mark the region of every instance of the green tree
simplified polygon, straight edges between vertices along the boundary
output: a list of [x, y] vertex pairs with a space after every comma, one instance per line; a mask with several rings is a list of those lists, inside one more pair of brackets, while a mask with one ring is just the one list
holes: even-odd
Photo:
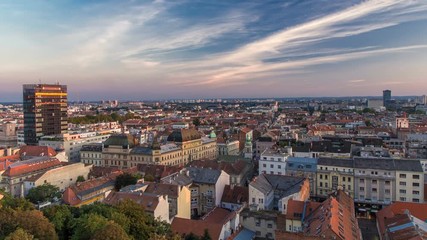
[[193, 233], [192, 232], [188, 234], [187, 234], [184, 239], [187, 240], [200, 240], [200, 238]]
[[71, 225], [74, 231], [72, 236], [71, 239], [74, 240], [87, 239], [91, 239], [94, 235], [94, 233], [101, 229], [103, 229], [108, 222], [108, 220], [104, 217], [97, 214], [86, 214], [80, 217], [81, 218], [74, 219]]
[[204, 232], [203, 236], [199, 239], [201, 240], [212, 240], [212, 239], [209, 234], [208, 229], [205, 229]]
[[55, 228], [53, 224], [49, 222], [47, 218], [43, 216], [42, 212], [35, 210], [27, 211], [23, 211], [17, 210], [15, 216], [15, 221], [17, 225], [26, 231], [31, 234], [37, 239], [44, 240], [44, 239], [48, 240], [52, 240], [59, 239], [55, 231]]
[[115, 184], [115, 188], [116, 190], [120, 190], [123, 187], [130, 185], [136, 184], [138, 179], [137, 178], [137, 177], [133, 175], [128, 173], [126, 173], [119, 175], [116, 179]]
[[142, 206], [130, 200], [125, 200], [117, 204], [116, 207], [119, 212], [124, 214], [130, 221], [129, 235], [133, 236], [136, 239], [140, 239], [147, 240], [156, 232], [153, 226], [154, 218], [146, 214]]
[[52, 185], [47, 183], [44, 184], [31, 189], [30, 190], [26, 197], [28, 200], [35, 204], [41, 202], [49, 201], [53, 199], [54, 197], [58, 198], [62, 197], [58, 187]]
[[82, 182], [86, 181], [85, 180], [84, 176], [78, 176], [76, 181], [77, 183]]
[[92, 236], [91, 240], [130, 240], [130, 238], [126, 232], [124, 231], [122, 227], [113, 221], [109, 221], [103, 228], [101, 228], [94, 232], [93, 236]]
[[4, 197], [3, 198], [0, 202], [3, 207], [7, 208], [11, 208], [17, 210], [33, 210], [35, 209], [33, 204], [26, 199], [22, 198], [14, 198], [10, 196], [10, 194], [2, 192], [0, 192]]
[[44, 209], [43, 212], [44, 216], [48, 218], [51, 223], [54, 224], [56, 232], [57, 232], [59, 239], [67, 239], [70, 234], [69, 223], [73, 217], [73, 215], [69, 206], [65, 205], [55, 205]]
[[144, 176], [144, 181], [150, 182], [154, 182], [155, 179], [153, 175], [149, 174], [148, 174]]
[[21, 228], [19, 228], [5, 238], [5, 240], [33, 240], [34, 238], [34, 236], [28, 233], [24, 230]]
[[200, 118], [194, 118], [196, 119], [192, 119], [194, 120], [192, 121], [195, 126], [198, 127], [201, 123]]

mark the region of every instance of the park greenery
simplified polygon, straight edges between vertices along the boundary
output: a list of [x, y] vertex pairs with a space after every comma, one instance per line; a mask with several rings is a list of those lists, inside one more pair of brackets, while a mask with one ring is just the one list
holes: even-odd
[[35, 204], [53, 201], [53, 199], [60, 199], [61, 197], [61, 193], [58, 187], [52, 185], [47, 183], [44, 184], [30, 189], [26, 197], [29, 201]]
[[129, 200], [123, 201], [114, 206], [98, 203], [77, 208], [64, 205], [53, 205], [44, 209], [43, 212], [34, 209], [34, 206], [28, 200], [20, 198], [12, 198], [9, 194], [2, 193], [4, 196], [0, 203], [0, 239], [38, 239], [42, 240], [69, 239], [106, 240], [113, 239], [122, 240], [153, 239], [157, 240], [166, 239], [181, 239], [181, 237], [173, 234], [169, 224], [156, 220], [145, 212], [142, 206]]

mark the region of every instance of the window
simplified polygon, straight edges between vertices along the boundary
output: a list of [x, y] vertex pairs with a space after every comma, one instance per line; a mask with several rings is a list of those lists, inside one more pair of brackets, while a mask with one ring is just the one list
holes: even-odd
[[320, 183], [320, 187], [323, 187], [323, 183], [321, 181]]
[[362, 184], [364, 184], [364, 179], [360, 179], [359, 183], [360, 182]]
[[327, 189], [328, 187], [328, 183], [326, 181], [325, 186]]
[[278, 169], [281, 169], [281, 165], [278, 165]]
[[413, 179], [420, 179], [420, 176], [418, 175], [413, 175]]
[[377, 192], [377, 188], [372, 188], [372, 192]]
[[385, 194], [390, 194], [390, 189], [385, 189]]
[[360, 191], [365, 191], [365, 188], [364, 187], [360, 187]]
[[321, 173], [319, 176], [320, 179], [323, 179], [323, 175]]
[[402, 189], [400, 189], [399, 192], [401, 194], [406, 194], [406, 190]]
[[415, 191], [411, 192], [415, 195], [419, 195], [421, 193], [418, 191], [413, 190]]
[[270, 164], [270, 168], [274, 168], [274, 165], [272, 164]]
[[342, 176], [342, 181], [346, 182], [345, 181], [345, 179], [347, 178], [343, 177]]
[[327, 180], [328, 179], [328, 175], [325, 175], [325, 179]]
[[267, 224], [267, 228], [272, 228], [273, 227], [272, 224]]
[[418, 202], [416, 203], [420, 202], [420, 200], [416, 198], [413, 198], [413, 202]]
[[385, 181], [385, 185], [388, 186], [390, 185], [390, 181]]
[[412, 183], [413, 187], [419, 187], [420, 186], [419, 183], [413, 183], [413, 185]]
[[266, 168], [266, 164], [263, 164], [263, 167]]
[[377, 180], [372, 180], [372, 184], [377, 184]]
[[399, 177], [402, 178], [406, 178], [406, 174], [400, 174]]
[[349, 176], [347, 180], [349, 182], [351, 182], [351, 178]]
[[400, 201], [406, 201], [406, 198], [404, 197], [400, 197]]
[[255, 203], [255, 198], [252, 198], [252, 203]]
[[400, 181], [399, 184], [401, 186], [406, 186], [406, 182], [404, 182]]

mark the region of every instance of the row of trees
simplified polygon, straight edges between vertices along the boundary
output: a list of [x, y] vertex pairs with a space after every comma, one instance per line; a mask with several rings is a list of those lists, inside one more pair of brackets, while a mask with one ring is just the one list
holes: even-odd
[[129, 200], [120, 202], [118, 205], [114, 206], [98, 203], [77, 208], [64, 205], [54, 205], [44, 209], [43, 212], [34, 209], [33, 204], [24, 199], [18, 198], [15, 199], [4, 193], [5, 197], [0, 202], [0, 239], [41, 239], [39, 240], [72, 239], [104, 240], [113, 239], [117, 240], [146, 239], [181, 239], [179, 236], [173, 235], [169, 224], [157, 220], [145, 213], [143, 207]]
[[113, 122], [117, 121], [121, 123], [129, 119], [140, 118], [132, 113], [128, 113], [123, 116], [120, 115], [114, 112], [110, 114], [102, 114], [90, 115], [75, 117], [71, 117], [68, 119], [69, 123], [78, 124], [89, 124], [105, 122]]

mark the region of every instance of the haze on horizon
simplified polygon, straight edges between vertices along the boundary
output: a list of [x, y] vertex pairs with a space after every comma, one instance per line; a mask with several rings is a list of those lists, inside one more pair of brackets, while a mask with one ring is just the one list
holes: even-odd
[[0, 2], [0, 102], [22, 101], [22, 84], [43, 82], [67, 84], [71, 100], [92, 100], [109, 99], [130, 100], [178, 98], [287, 97], [314, 96], [366, 96], [381, 95], [383, 89], [391, 89], [394, 95], [421, 95], [427, 93], [427, 0], [378, 0], [364, 1], [358, 0], [226, 1], [203, 1], [197, 0], [157, 1], [22, 1]]

